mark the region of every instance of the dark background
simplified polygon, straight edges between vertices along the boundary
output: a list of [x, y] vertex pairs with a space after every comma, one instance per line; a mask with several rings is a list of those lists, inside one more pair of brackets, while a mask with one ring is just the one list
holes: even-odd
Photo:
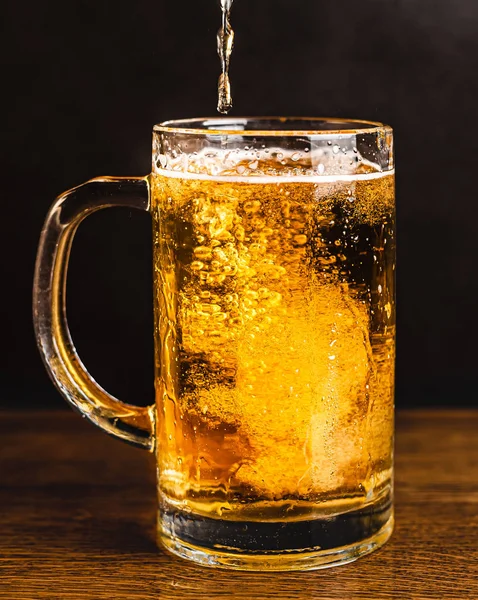
[[[231, 17], [237, 40], [230, 68], [235, 105], [231, 115], [276, 114], [352, 117], [384, 121], [395, 127], [399, 234], [397, 406], [477, 405], [477, 280], [476, 273], [478, 200], [476, 190], [478, 147], [478, 1], [468, 0], [235, 0]], [[31, 285], [36, 246], [44, 216], [55, 195], [96, 175], [145, 175], [150, 169], [152, 125], [164, 119], [215, 115], [218, 64], [214, 40], [221, 17], [217, 0], [135, 0], [131, 2], [7, 0], [4, 4], [2, 44], [2, 236], [2, 346], [5, 357], [0, 364], [0, 404], [9, 407], [66, 407], [46, 375], [35, 345], [31, 320]], [[152, 400], [151, 233], [149, 215], [117, 209], [94, 214], [80, 229], [73, 248], [68, 289], [70, 326], [80, 355], [96, 379], [112, 393], [129, 402], [145, 404]]]

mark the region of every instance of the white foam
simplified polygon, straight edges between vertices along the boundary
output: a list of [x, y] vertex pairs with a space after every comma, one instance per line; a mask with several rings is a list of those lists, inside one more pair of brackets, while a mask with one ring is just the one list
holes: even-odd
[[317, 175], [247, 175], [243, 176], [237, 175], [214, 175], [176, 170], [170, 170], [159, 168], [155, 168], [153, 173], [166, 177], [182, 179], [212, 181], [235, 183], [259, 184], [308, 182], [306, 183], [324, 183], [347, 182], [364, 181], [378, 179], [395, 174], [395, 169], [378, 172], [350, 174]]

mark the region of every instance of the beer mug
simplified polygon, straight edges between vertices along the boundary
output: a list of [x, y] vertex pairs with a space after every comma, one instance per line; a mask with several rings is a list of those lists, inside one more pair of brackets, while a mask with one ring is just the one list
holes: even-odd
[[[392, 533], [395, 302], [394, 297], [395, 249], [393, 140], [391, 128], [380, 123], [331, 119], [265, 118], [210, 118], [166, 122], [153, 128], [152, 174], [136, 178], [99, 177], [62, 194], [52, 206], [41, 234], [34, 285], [34, 318], [38, 344], [46, 366], [58, 389], [83, 415], [110, 434], [155, 453], [157, 463], [158, 541], [172, 553], [205, 565], [254, 570], [314, 569], [347, 563], [383, 545]], [[153, 232], [155, 402], [147, 408], [126, 404], [111, 396], [95, 382], [79, 359], [69, 333], [64, 305], [68, 256], [76, 228], [87, 215], [110, 206], [126, 206], [151, 212]]]

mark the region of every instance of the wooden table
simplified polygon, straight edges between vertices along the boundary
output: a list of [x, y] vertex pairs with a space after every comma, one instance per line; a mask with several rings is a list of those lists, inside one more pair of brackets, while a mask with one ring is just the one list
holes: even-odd
[[396, 468], [396, 528], [392, 539], [383, 549], [352, 564], [325, 571], [265, 574], [235, 572], [198, 567], [157, 550], [154, 539], [155, 494], [153, 457], [110, 438], [70, 411], [28, 414], [0, 412], [0, 517], [0, 599], [163, 600], [239, 599], [243, 600], [342, 599], [478, 599], [478, 412], [401, 412], [397, 419]]

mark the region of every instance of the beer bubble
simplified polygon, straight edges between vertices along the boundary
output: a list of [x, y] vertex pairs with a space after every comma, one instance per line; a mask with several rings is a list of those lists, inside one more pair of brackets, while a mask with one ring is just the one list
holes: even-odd
[[259, 200], [250, 200], [246, 202], [245, 202], [243, 206], [244, 211], [247, 213], [255, 213], [259, 211], [261, 204]]
[[202, 260], [205, 260], [211, 257], [212, 251], [213, 250], [209, 247], [205, 246], [199, 246], [195, 248], [194, 248], [193, 252], [196, 257]]
[[306, 244], [307, 240], [307, 236], [302, 234], [301, 234], [294, 236], [294, 238], [293, 238], [296, 244], [301, 245], [302, 245]]

